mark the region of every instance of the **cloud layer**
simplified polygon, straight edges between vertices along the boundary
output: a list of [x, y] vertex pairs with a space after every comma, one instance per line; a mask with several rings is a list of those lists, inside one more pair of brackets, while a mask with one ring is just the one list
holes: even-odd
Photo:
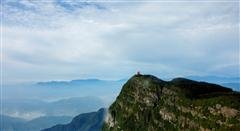
[[239, 10], [238, 3], [234, 2], [119, 2], [79, 2], [69, 1], [65, 2], [58, 0], [49, 2], [43, 1], [33, 2], [35, 1], [3, 1], [3, 45], [4, 79], [6, 82], [52, 80], [97, 77], [107, 79], [116, 79], [128, 77], [139, 70], [145, 73], [149, 73], [164, 77], [195, 75], [206, 75], [239, 76]]

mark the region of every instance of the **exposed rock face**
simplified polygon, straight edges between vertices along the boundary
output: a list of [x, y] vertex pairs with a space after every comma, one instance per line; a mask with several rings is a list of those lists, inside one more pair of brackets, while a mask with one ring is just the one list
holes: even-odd
[[110, 107], [103, 129], [105, 131], [147, 131], [170, 130], [221, 130], [240, 130], [240, 95], [238, 92], [234, 92], [230, 89], [214, 84], [202, 82], [198, 82], [182, 78], [173, 79], [172, 81], [167, 82], [150, 75], [135, 75], [124, 85], [120, 94], [115, 101]]

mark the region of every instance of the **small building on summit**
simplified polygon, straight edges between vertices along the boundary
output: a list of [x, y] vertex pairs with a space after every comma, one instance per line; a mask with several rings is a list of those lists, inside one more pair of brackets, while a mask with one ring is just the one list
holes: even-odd
[[141, 75], [140, 71], [137, 71], [137, 75]]

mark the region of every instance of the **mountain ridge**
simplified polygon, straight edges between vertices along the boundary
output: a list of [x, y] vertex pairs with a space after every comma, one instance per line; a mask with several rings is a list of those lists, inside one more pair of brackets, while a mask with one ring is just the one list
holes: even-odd
[[103, 127], [103, 131], [137, 131], [139, 130], [144, 131], [167, 130], [240, 130], [240, 93], [228, 88], [215, 84], [195, 81], [184, 78], [176, 78], [170, 81], [164, 81], [152, 75], [134, 75], [124, 85], [119, 95], [114, 103], [110, 106], [105, 123]]
[[97, 131], [101, 130], [104, 120], [106, 112], [106, 109], [102, 108], [96, 112], [84, 113], [77, 116], [73, 118], [71, 122], [67, 124], [59, 124], [49, 128], [42, 130], [43, 131]]

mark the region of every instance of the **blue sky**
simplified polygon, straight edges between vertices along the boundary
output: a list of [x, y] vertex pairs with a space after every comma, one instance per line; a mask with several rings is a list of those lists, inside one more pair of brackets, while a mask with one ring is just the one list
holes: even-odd
[[170, 77], [196, 75], [238, 76], [240, 72], [239, 51], [239, 9], [237, 1], [221, 2], [152, 2], [77, 2], [73, 0], [69, 0], [64, 2], [62, 0], [50, 1], [30, 1], [24, 0], [14, 1], [2, 0], [3, 8], [1, 15], [3, 16], [3, 70], [4, 82], [9, 83], [31, 81], [65, 80], [84, 78], [118, 79], [127, 78], [139, 70], [144, 73], [157, 75], [159, 77]]

